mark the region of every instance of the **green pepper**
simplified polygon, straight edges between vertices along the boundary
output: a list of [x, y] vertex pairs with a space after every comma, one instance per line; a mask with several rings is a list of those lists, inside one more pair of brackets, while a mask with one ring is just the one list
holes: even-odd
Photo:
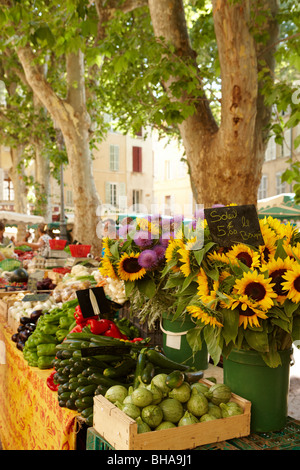
[[52, 364], [55, 357], [56, 356], [48, 356], [44, 355], [46, 356], [41, 356], [38, 358], [37, 365], [40, 369], [48, 369], [53, 367]]
[[58, 323], [59, 321], [62, 316], [65, 316], [65, 311], [61, 310], [60, 310], [56, 313], [54, 313], [52, 312], [48, 314], [44, 315], [44, 321], [48, 323]]
[[59, 319], [59, 325], [61, 329], [68, 329], [70, 326], [74, 321], [74, 317], [72, 318], [71, 318], [68, 316], [64, 316]]
[[38, 331], [33, 333], [34, 335], [36, 332], [35, 339], [35, 345], [44, 344], [54, 343], [55, 341], [55, 337], [52, 335], [43, 334], [43, 333]]
[[65, 310], [70, 308], [74, 308], [79, 304], [78, 299], [74, 299], [69, 301], [68, 301], [63, 304], [63, 309]]
[[59, 326], [51, 323], [49, 324], [43, 325], [40, 331], [45, 334], [49, 334], [50, 335], [55, 334]]
[[39, 357], [42, 356], [55, 356], [56, 354], [56, 343], [50, 343], [48, 344], [41, 344], [37, 345], [37, 354]]
[[58, 329], [56, 333], [56, 336], [57, 340], [61, 343], [65, 338], [69, 332], [69, 330], [67, 329]]

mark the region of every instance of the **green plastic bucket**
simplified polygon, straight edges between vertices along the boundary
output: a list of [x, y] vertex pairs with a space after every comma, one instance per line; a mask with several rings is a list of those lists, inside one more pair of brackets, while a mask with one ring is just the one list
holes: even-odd
[[256, 432], [263, 432], [278, 431], [285, 427], [288, 411], [289, 373], [292, 350], [288, 350], [280, 351], [282, 365], [275, 368], [268, 367], [263, 360], [257, 351], [233, 350], [227, 358], [223, 357], [223, 371], [224, 383], [230, 387], [233, 392], [251, 402], [251, 431]]
[[192, 350], [187, 341], [186, 336], [187, 331], [196, 326], [190, 319], [184, 318], [186, 319], [179, 318], [175, 320], [163, 314], [160, 327], [163, 333], [163, 349], [165, 354], [168, 358], [180, 363], [183, 363], [194, 367], [198, 370], [203, 370], [208, 368], [208, 355], [206, 343], [202, 340], [202, 349], [193, 354]]

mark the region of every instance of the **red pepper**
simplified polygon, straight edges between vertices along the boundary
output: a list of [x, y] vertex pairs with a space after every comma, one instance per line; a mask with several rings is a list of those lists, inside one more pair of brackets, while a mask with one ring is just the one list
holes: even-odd
[[134, 343], [137, 342], [142, 341], [144, 338], [137, 337], [133, 339], [130, 341]]
[[106, 332], [109, 328], [112, 322], [112, 321], [106, 319], [102, 319], [90, 318], [87, 321], [87, 325], [90, 325], [91, 333], [96, 334], [100, 334], [100, 335]]
[[59, 385], [54, 383], [53, 379], [54, 375], [56, 372], [56, 370], [54, 370], [48, 377], [46, 381], [47, 385], [51, 391], [57, 391], [59, 386]]
[[81, 332], [83, 327], [86, 325], [84, 324], [78, 324], [68, 333], [72, 333]]
[[118, 327], [112, 322], [109, 328], [104, 334], [104, 336], [115, 337], [113, 338], [122, 339], [127, 339], [127, 337], [121, 333]]

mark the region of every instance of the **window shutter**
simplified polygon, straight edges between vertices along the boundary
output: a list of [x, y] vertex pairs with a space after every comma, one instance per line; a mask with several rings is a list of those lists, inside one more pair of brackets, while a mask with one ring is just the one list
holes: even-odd
[[105, 201], [108, 205], [109, 204], [111, 203], [110, 194], [110, 184], [111, 183], [107, 182], [105, 184]]
[[142, 172], [142, 148], [140, 147], [134, 146], [132, 147], [133, 163], [133, 172]]
[[3, 200], [4, 194], [3, 196], [4, 190], [3, 192], [4, 188], [4, 171], [1, 167], [0, 169], [0, 200]]

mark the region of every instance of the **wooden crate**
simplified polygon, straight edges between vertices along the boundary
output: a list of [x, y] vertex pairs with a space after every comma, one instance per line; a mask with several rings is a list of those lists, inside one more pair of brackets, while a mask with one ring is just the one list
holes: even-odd
[[[137, 423], [104, 397], [101, 395], [94, 396], [94, 417], [93, 428], [116, 450], [178, 450], [191, 449], [203, 445], [249, 435], [250, 433], [250, 413], [251, 403], [235, 394], [232, 394], [232, 400], [239, 404], [244, 410], [244, 414], [226, 418], [193, 424], [188, 426], [179, 427], [139, 434], [137, 432]], [[200, 381], [210, 386], [214, 384], [204, 379]]]
[[[8, 310], [17, 300], [18, 299], [14, 298], [14, 294], [21, 293], [19, 292], [14, 291], [10, 292], [1, 292], [0, 295], [0, 314], [7, 322], [9, 317], [8, 314]], [[27, 291], [21, 291], [24, 295], [29, 292]], [[9, 299], [11, 296], [11, 300]]]

